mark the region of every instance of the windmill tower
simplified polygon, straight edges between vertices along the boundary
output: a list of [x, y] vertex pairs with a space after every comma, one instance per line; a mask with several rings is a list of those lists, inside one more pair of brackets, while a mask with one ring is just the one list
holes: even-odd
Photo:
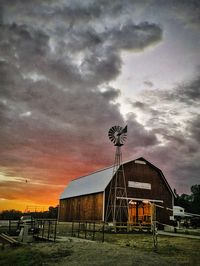
[[128, 218], [128, 204], [127, 197], [126, 184], [124, 170], [122, 162], [122, 157], [121, 146], [123, 146], [125, 141], [127, 137], [127, 125], [123, 128], [119, 126], [114, 126], [109, 130], [108, 135], [111, 141], [112, 142], [113, 142], [116, 147], [115, 158], [113, 168], [113, 173], [109, 191], [106, 210], [105, 221], [108, 222], [113, 222], [113, 225], [116, 225], [116, 223], [127, 222]]

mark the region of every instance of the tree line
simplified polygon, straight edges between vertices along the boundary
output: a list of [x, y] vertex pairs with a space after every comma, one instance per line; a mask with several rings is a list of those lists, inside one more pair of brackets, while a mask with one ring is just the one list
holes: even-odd
[[0, 213], [0, 220], [19, 220], [22, 216], [29, 215], [33, 217], [33, 218], [42, 219], [44, 218], [49, 219], [57, 219], [58, 215], [58, 206], [54, 207], [50, 206], [47, 211], [35, 212], [24, 212], [12, 209], [13, 210], [5, 210]]
[[176, 206], [180, 206], [184, 208], [185, 210], [185, 212], [193, 213], [194, 214], [199, 214], [200, 216], [200, 185], [196, 185], [198, 184], [191, 186], [191, 193], [190, 195], [186, 194], [179, 195], [175, 192], [177, 191], [175, 189], [174, 192], [176, 196], [175, 200], [175, 204]]

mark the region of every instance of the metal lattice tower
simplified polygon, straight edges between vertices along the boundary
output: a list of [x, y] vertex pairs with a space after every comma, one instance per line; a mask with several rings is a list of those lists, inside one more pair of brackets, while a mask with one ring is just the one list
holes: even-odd
[[110, 139], [114, 144], [115, 147], [116, 145], [116, 150], [114, 163], [113, 168], [113, 173], [109, 191], [106, 210], [105, 221], [108, 222], [113, 222], [114, 226], [116, 223], [127, 222], [128, 218], [128, 204], [127, 197], [126, 184], [124, 170], [122, 162], [122, 156], [121, 147], [124, 143], [126, 139], [127, 135], [127, 126], [123, 129], [122, 127], [118, 126], [114, 126], [109, 130], [108, 135]]

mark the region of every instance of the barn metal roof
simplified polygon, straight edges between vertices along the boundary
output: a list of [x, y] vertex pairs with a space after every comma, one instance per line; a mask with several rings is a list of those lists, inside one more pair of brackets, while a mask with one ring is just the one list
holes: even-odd
[[86, 176], [81, 177], [70, 182], [69, 184], [65, 189], [63, 193], [61, 194], [60, 199], [64, 199], [73, 197], [78, 196], [84, 195], [101, 192], [104, 191], [107, 186], [111, 180], [113, 175], [113, 167], [109, 167], [109, 168], [104, 169], [93, 173]]

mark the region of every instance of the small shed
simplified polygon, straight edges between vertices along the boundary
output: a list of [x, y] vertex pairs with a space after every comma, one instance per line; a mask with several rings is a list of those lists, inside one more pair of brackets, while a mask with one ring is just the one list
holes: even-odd
[[[151, 222], [152, 212], [151, 204], [153, 203], [157, 206], [156, 213], [157, 220], [161, 223], [169, 223], [170, 218], [173, 214], [174, 194], [161, 170], [142, 157], [123, 163], [128, 201], [129, 201], [128, 212], [128, 222], [132, 224], [146, 224]], [[113, 167], [109, 167], [76, 179], [70, 182], [61, 195], [60, 198], [59, 221], [64, 221], [68, 222], [73, 221], [105, 221], [105, 215], [110, 187], [112, 178], [114, 178]]]

